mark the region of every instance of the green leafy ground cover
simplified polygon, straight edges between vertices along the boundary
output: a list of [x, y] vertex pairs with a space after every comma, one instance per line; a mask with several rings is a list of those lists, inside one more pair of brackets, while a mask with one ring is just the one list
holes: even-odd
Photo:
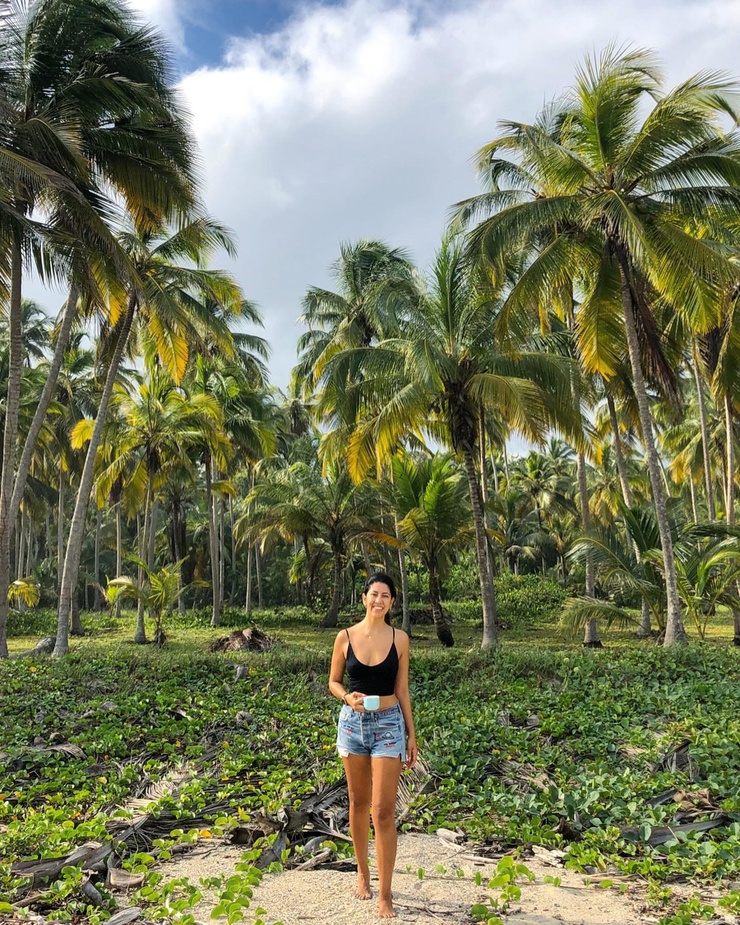
[[[434, 788], [418, 800], [407, 824], [428, 828], [460, 824], [470, 836], [510, 847], [534, 844], [567, 848], [566, 863], [574, 869], [631, 873], [658, 884], [686, 878], [726, 883], [740, 876], [740, 651], [728, 647], [726, 619], [714, 626], [715, 642], [671, 651], [614, 633], [603, 650], [585, 650], [566, 644], [551, 626], [508, 638], [494, 655], [484, 657], [475, 648], [479, 630], [472, 624], [456, 623], [457, 648], [443, 651], [434, 644], [432, 627], [418, 629], [413, 647], [412, 692], [422, 752], [434, 776]], [[85, 619], [93, 631], [64, 660], [13, 660], [0, 666], [0, 902], [11, 902], [21, 884], [9, 871], [13, 859], [59, 855], [90, 839], [107, 839], [105, 824], [145, 785], [185, 766], [195, 773], [176, 798], [163, 796], [156, 808], [174, 813], [191, 839], [206, 838], [260, 807], [271, 813], [341, 776], [333, 745], [336, 705], [325, 690], [333, 632], [320, 630], [315, 616], [290, 611], [258, 615], [259, 626], [283, 640], [280, 647], [262, 655], [208, 655], [206, 645], [223, 632], [181, 621], [170, 625], [171, 640], [163, 650], [133, 646], [131, 620], [112, 628], [110, 617]], [[723, 826], [704, 832], [677, 831], [668, 841], [651, 847], [651, 836], [673, 822], [683, 792], [701, 820], [721, 811]], [[690, 761], [676, 767], [662, 759], [683, 742]], [[14, 651], [31, 647], [32, 638], [14, 637]], [[246, 678], [235, 682], [235, 662], [247, 666]], [[657, 795], [678, 791], [679, 797], [655, 804]]]

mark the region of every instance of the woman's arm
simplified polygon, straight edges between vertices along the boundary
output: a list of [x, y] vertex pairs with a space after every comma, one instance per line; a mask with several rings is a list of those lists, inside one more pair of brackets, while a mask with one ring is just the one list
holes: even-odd
[[345, 647], [346, 635], [344, 631], [336, 635], [333, 650], [328, 687], [333, 696], [355, 709], [361, 706], [363, 695], [358, 692], [348, 692], [343, 683], [346, 661], [346, 652]]
[[399, 661], [399, 665], [395, 688], [395, 694], [400, 705], [404, 719], [407, 735], [407, 754], [406, 767], [410, 769], [415, 766], [418, 756], [418, 751], [409, 690], [409, 637], [404, 631], [396, 630], [396, 643]]

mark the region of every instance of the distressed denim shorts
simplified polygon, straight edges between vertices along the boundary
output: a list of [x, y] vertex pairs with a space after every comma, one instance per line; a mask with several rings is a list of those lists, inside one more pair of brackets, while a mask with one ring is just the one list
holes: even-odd
[[349, 755], [366, 755], [372, 758], [383, 757], [399, 758], [406, 761], [406, 731], [402, 712], [399, 703], [382, 710], [361, 712], [353, 710], [348, 704], [342, 707], [339, 716], [337, 738], [337, 749], [340, 756], [345, 758]]

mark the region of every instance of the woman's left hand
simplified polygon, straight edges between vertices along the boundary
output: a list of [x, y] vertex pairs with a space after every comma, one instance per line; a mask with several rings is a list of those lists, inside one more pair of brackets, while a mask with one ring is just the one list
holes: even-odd
[[415, 736], [408, 736], [406, 752], [407, 755], [405, 765], [406, 769], [412, 769], [416, 764], [418, 757], [418, 749]]

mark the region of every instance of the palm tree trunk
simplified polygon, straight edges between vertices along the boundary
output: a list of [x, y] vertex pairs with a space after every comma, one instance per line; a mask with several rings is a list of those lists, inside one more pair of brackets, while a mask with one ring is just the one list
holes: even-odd
[[333, 556], [333, 577], [332, 598], [328, 609], [321, 623], [321, 627], [336, 627], [338, 624], [338, 616], [341, 598], [342, 564], [342, 554], [341, 549], [335, 548]]
[[[149, 537], [153, 512], [153, 482], [150, 474], [147, 484], [147, 489], [145, 501], [143, 528], [139, 532], [138, 546], [139, 550], [139, 558], [149, 566]], [[137, 581], [139, 592], [139, 597], [137, 603], [137, 621], [134, 639], [134, 643], [143, 644], [147, 643], [144, 601], [141, 595], [145, 579], [145, 573], [143, 568], [139, 565]]]
[[[579, 450], [576, 455], [577, 471], [577, 476], [582, 526], [585, 533], [589, 533], [591, 529], [591, 521], [586, 473], [586, 466], [585, 455]], [[583, 646], [588, 647], [602, 647], [599, 633], [598, 622], [596, 618], [592, 618], [587, 621], [585, 628]], [[587, 597], [595, 598], [595, 582], [594, 565], [592, 556], [588, 555], [586, 561], [584, 593]]]
[[693, 369], [696, 385], [701, 434], [706, 499], [709, 522], [715, 522], [715, 512], [708, 428], [707, 423], [704, 387], [699, 365], [696, 345], [695, 341], [692, 346], [693, 358]]
[[23, 264], [20, 238], [15, 234], [11, 246], [11, 281], [8, 311], [8, 334], [9, 342], [8, 371], [2, 456], [2, 472], [0, 478], [0, 658], [8, 658], [7, 636], [8, 592], [10, 581], [11, 559], [11, 535], [15, 519], [11, 512], [11, 502], [15, 470], [21, 383], [23, 362], [23, 343], [21, 301]]
[[94, 596], [93, 609], [98, 612], [101, 607], [100, 582], [100, 540], [101, 536], [102, 508], [96, 508], [95, 534], [94, 541]]
[[733, 404], [729, 391], [724, 393], [725, 426], [726, 436], [726, 482], [725, 487], [726, 521], [728, 525], [733, 526], [736, 522], [734, 493], [735, 471], [734, 418]]
[[[116, 577], [120, 577], [122, 573], [123, 545], [122, 503], [120, 498], [116, 504], [116, 563], [115, 567]], [[116, 600], [115, 611], [116, 618], [120, 618], [121, 610], [121, 603], [120, 598]]]
[[60, 465], [59, 474], [58, 503], [57, 508], [57, 592], [59, 598], [61, 591], [61, 581], [63, 564], [65, 551], [64, 536], [64, 517], [65, 495], [65, 471]]
[[178, 594], [177, 606], [179, 615], [183, 615], [186, 611], [183, 593], [184, 583], [182, 570], [183, 566], [184, 552], [182, 540], [182, 523], [181, 506], [179, 498], [176, 495], [173, 502], [172, 517], [172, 529], [173, 551], [176, 564], [177, 562]]
[[251, 615], [252, 607], [252, 548], [251, 544], [247, 544], [246, 569], [246, 586], [245, 609], [247, 616]]
[[220, 602], [219, 579], [218, 546], [215, 503], [212, 488], [213, 472], [211, 455], [207, 452], [205, 464], [207, 507], [208, 519], [212, 593], [212, 611], [211, 626], [218, 626], [220, 622]]
[[69, 648], [69, 620], [73, 596], [76, 592], [81, 557], [86, 515], [93, 484], [95, 459], [106, 419], [110, 398], [123, 354], [127, 343], [137, 304], [137, 298], [133, 293], [129, 299], [126, 312], [121, 322], [121, 326], [109, 367], [83, 469], [70, 528], [63, 570], [58, 608], [58, 623], [54, 655], [58, 657], [67, 653]]
[[480, 480], [482, 507], [486, 541], [486, 551], [489, 575], [492, 579], [495, 571], [494, 566], [494, 557], [488, 533], [488, 490], [486, 456], [486, 443], [485, 410], [481, 403], [478, 409], [478, 439]]
[[664, 645], [668, 646], [686, 641], [686, 635], [682, 620], [672, 539], [660, 462], [655, 444], [652, 419], [644, 379], [631, 290], [627, 274], [626, 255], [619, 253], [623, 309], [626, 336], [633, 377], [633, 385], [638, 406], [651, 485], [661, 541], [666, 589], [667, 609]]
[[[586, 461], [584, 451], [578, 448], [576, 455], [578, 491], [582, 528], [586, 534], [591, 530], [591, 521], [588, 490]], [[577, 412], [580, 424], [582, 428], [581, 395], [581, 386], [578, 371], [573, 371], [570, 377], [571, 391], [573, 406]], [[595, 597], [595, 579], [593, 557], [590, 553], [586, 557], [585, 580], [584, 592], [586, 596], [591, 598]], [[591, 628], [587, 627], [584, 645], [591, 644], [588, 640], [598, 639], [598, 627], [595, 619]], [[571, 303], [571, 307], [567, 314], [567, 325], [570, 331], [575, 331], [575, 318]]]
[[448, 622], [441, 605], [441, 595], [436, 561], [432, 558], [426, 560], [428, 575], [429, 601], [437, 637], [443, 646], [451, 648], [454, 644], [454, 639]]
[[20, 579], [24, 576], [26, 543], [25, 524], [26, 516], [24, 511], [22, 510], [17, 518], [16, 529], [16, 559], [15, 578]]
[[233, 500], [230, 495], [228, 503], [229, 509], [230, 541], [231, 563], [230, 571], [231, 575], [229, 599], [229, 607], [233, 606], [235, 601], [237, 580], [236, 563], [236, 547], [234, 531], [234, 513]]
[[[607, 387], [606, 397], [613, 437], [613, 445], [617, 471], [619, 476], [623, 499], [626, 505], [631, 509], [634, 505], [634, 499], [628, 477], [626, 463], [623, 450], [616, 407], [612, 396]], [[651, 613], [649, 600], [643, 595], [641, 601], [641, 621], [636, 635], [643, 637], [650, 636], [652, 631], [651, 624]], [[638, 546], [635, 542], [633, 546], [636, 559], [640, 563], [640, 551]]]
[[612, 429], [613, 440], [613, 444], [616, 466], [625, 503], [631, 509], [634, 505], [634, 500], [629, 482], [625, 458], [621, 440], [619, 425], [615, 404], [612, 396], [607, 387], [606, 396], [607, 405]]
[[[734, 526], [736, 521], [734, 497], [735, 493], [734, 488], [735, 451], [734, 442], [734, 414], [732, 398], [727, 390], [724, 396], [726, 439], [726, 484], [725, 488], [726, 504], [726, 520], [728, 526]], [[732, 610], [733, 622], [733, 642], [734, 646], [740, 646], [740, 611], [734, 608]], [[740, 581], [736, 585], [737, 593], [740, 593]]]
[[[406, 559], [404, 550], [399, 547], [398, 552], [399, 575], [401, 584], [402, 606], [402, 629], [411, 637], [411, 632], [410, 613], [408, 587], [408, 576], [406, 566]], [[400, 534], [397, 517], [394, 514], [394, 531], [397, 539], [400, 540]]]
[[694, 523], [699, 523], [699, 515], [697, 491], [693, 478], [689, 472], [688, 484], [690, 495]]
[[469, 448], [464, 451], [464, 463], [468, 484], [475, 530], [477, 558], [483, 610], [483, 634], [481, 648], [487, 650], [497, 646], [497, 617], [495, 595], [491, 577], [488, 568], [486, 549], [487, 545], [481, 500], [475, 469], [473, 454]]
[[372, 573], [372, 565], [366, 541], [364, 539], [360, 539], [360, 545], [362, 554], [367, 578], [369, 578]]
[[263, 596], [262, 573], [262, 560], [259, 547], [256, 543], [255, 548], [255, 568], [257, 584], [257, 605], [260, 610], [263, 608]]
[[225, 568], [226, 560], [225, 554], [226, 550], [225, 529], [225, 504], [222, 497], [218, 503], [218, 527], [219, 549], [219, 613], [223, 609], [225, 590], [226, 566]]
[[503, 443], [502, 452], [506, 482], [507, 489], [509, 489], [511, 481], [506, 440], [504, 439]]
[[65, 306], [61, 326], [58, 330], [54, 351], [46, 376], [47, 376], [27, 435], [18, 465], [10, 506], [11, 516], [15, 516], [20, 506], [26, 485], [39, 434], [44, 423], [47, 411], [54, 393], [75, 318], [77, 302], [79, 297], [79, 289], [72, 284]]

